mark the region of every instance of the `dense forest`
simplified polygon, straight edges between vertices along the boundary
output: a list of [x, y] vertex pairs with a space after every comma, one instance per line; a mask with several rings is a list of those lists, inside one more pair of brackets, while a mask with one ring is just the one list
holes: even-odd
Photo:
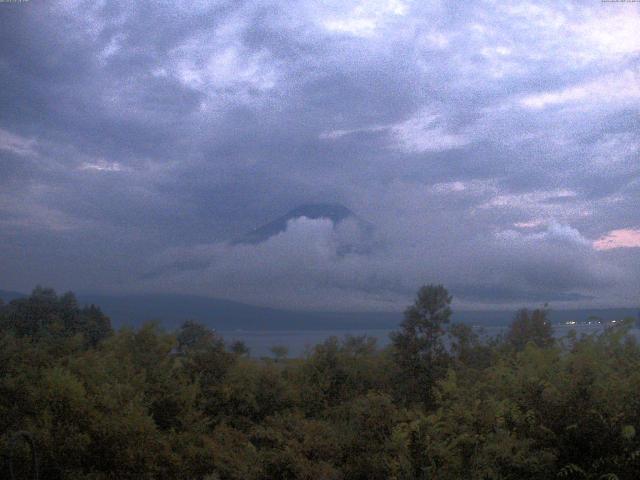
[[310, 350], [303, 358], [289, 358], [276, 348], [274, 358], [252, 358], [243, 343], [226, 344], [224, 339], [197, 322], [187, 321], [177, 332], [165, 332], [155, 323], [113, 331], [108, 317], [96, 306], [81, 307], [72, 293], [59, 296], [52, 290], [37, 287], [29, 297], [0, 304], [0, 450], [3, 478], [8, 478], [9, 465], [12, 460], [16, 478], [29, 478], [31, 465], [26, 442], [13, 442], [16, 431], [31, 432], [42, 479], [307, 479], [311, 480], [348, 479], [635, 479], [640, 477], [640, 346], [629, 332], [631, 319], [596, 334], [555, 339], [545, 309], [518, 311], [508, 331], [500, 338], [484, 338], [467, 325], [451, 323], [451, 298], [444, 286], [422, 286], [387, 348], [379, 349], [371, 337], [331, 338]]

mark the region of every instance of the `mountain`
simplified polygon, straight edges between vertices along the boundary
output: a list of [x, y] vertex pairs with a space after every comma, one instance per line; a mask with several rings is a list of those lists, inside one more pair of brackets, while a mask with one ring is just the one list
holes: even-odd
[[371, 230], [371, 224], [362, 220], [346, 207], [339, 204], [326, 204], [305, 204], [291, 210], [284, 215], [270, 222], [247, 233], [241, 237], [233, 241], [234, 244], [258, 244], [286, 230], [289, 221], [304, 217], [311, 219], [328, 219], [332, 221], [335, 226], [347, 220], [353, 220], [356, 225], [365, 230]]
[[158, 320], [166, 329], [176, 329], [184, 320], [196, 320], [212, 328], [219, 330], [314, 330], [360, 328], [394, 328], [401, 319], [400, 313], [376, 312], [372, 313], [360, 312], [301, 312], [257, 306], [226, 300], [198, 296], [169, 294], [111, 295], [89, 294], [78, 294], [78, 299], [81, 304], [96, 304], [109, 316], [116, 327], [125, 325], [137, 326], [148, 320]]
[[[157, 321], [165, 328], [171, 330], [176, 329], [186, 320], [195, 320], [217, 330], [272, 330], [276, 331], [293, 330], [322, 330], [358, 328], [377, 329], [395, 328], [402, 316], [398, 313], [375, 312], [371, 313], [361, 312], [301, 312], [257, 306], [226, 300], [191, 295], [163, 294], [112, 295], [106, 294], [76, 293], [76, 297], [81, 305], [96, 304], [110, 317], [115, 328], [126, 326], [136, 327], [151, 319]], [[28, 296], [20, 293], [0, 290], [0, 297], [6, 302]]]
[[[282, 331], [339, 330], [363, 330], [396, 329], [402, 319], [402, 312], [341, 312], [295, 311], [256, 306], [232, 301], [190, 295], [162, 294], [114, 295], [81, 293], [77, 295], [80, 305], [96, 304], [111, 318], [114, 327], [129, 326], [136, 327], [149, 320], [156, 320], [169, 330], [175, 329], [185, 320], [195, 320], [218, 330], [230, 331], [237, 330]], [[594, 315], [604, 320], [612, 320], [638, 316], [638, 310], [629, 308], [551, 310], [551, 322], [558, 323], [573, 320], [585, 320]], [[495, 310], [491, 311], [454, 311], [453, 321], [484, 326], [506, 326], [513, 318], [514, 312], [510, 310]], [[20, 293], [0, 290], [0, 296], [5, 302], [26, 296]]]
[[7, 303], [15, 299], [22, 298], [26, 296], [26, 295], [18, 292], [12, 291], [0, 290], [0, 299], [6, 303]]
[[[336, 330], [360, 329], [369, 330], [397, 328], [402, 318], [402, 312], [344, 312], [296, 311], [256, 306], [233, 301], [192, 295], [168, 294], [143, 294], [121, 295], [77, 293], [78, 302], [82, 305], [96, 304], [111, 318], [114, 328], [125, 326], [136, 327], [147, 321], [156, 320], [166, 329], [173, 330], [180, 326], [184, 320], [196, 320], [214, 329], [227, 331], [236, 330], [283, 331]], [[506, 323], [512, 316], [512, 312], [460, 312], [455, 315], [456, 320], [470, 323], [474, 322], [489, 325]], [[7, 302], [14, 299], [26, 297], [25, 294], [0, 290], [0, 297]]]

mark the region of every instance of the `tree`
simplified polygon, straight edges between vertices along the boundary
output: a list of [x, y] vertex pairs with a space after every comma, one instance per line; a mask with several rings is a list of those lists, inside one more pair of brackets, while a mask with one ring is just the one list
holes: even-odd
[[475, 369], [487, 367], [491, 361], [491, 350], [490, 346], [483, 342], [478, 334], [472, 327], [466, 324], [458, 323], [453, 323], [448, 330], [450, 341], [450, 351], [456, 361], [458, 367], [463, 370], [471, 372]]
[[86, 344], [91, 347], [96, 347], [100, 342], [113, 334], [110, 318], [104, 314], [98, 306], [92, 305], [83, 308], [80, 312], [80, 321], [78, 327], [78, 329], [84, 336]]
[[433, 400], [433, 387], [436, 380], [442, 376], [446, 367], [446, 352], [442, 339], [445, 332], [444, 326], [449, 323], [452, 312], [450, 306], [452, 299], [447, 290], [441, 285], [425, 285], [418, 291], [415, 303], [405, 311], [400, 331], [392, 333], [391, 337], [393, 346], [394, 357], [399, 370], [401, 387], [404, 392], [404, 401], [420, 401], [427, 405], [431, 405]]
[[37, 286], [29, 297], [13, 300], [7, 308], [6, 316], [8, 329], [12, 330], [17, 336], [25, 336], [33, 338], [40, 338], [48, 336], [61, 334], [64, 329], [62, 318], [73, 316], [73, 312], [69, 310], [68, 302], [61, 302], [53, 289]]
[[548, 319], [548, 311], [545, 307], [541, 309], [536, 309], [530, 312], [526, 309], [522, 309], [518, 311], [506, 334], [506, 342], [518, 351], [523, 350], [527, 343], [532, 342], [537, 346], [543, 348], [553, 345], [554, 341], [551, 323]]
[[0, 320], [0, 328], [13, 331], [17, 336], [24, 336], [39, 339], [45, 338], [52, 339], [64, 339], [80, 334], [84, 337], [84, 347], [94, 347], [113, 333], [110, 318], [103, 314], [99, 307], [92, 305], [81, 309], [75, 296], [71, 291], [59, 296], [53, 289], [40, 287], [36, 287], [29, 297], [14, 300], [1, 310], [5, 311]]
[[177, 334], [177, 349], [183, 360], [182, 365], [187, 376], [191, 381], [199, 383], [200, 391], [198, 397], [198, 402], [203, 411], [213, 418], [220, 414], [220, 405], [223, 401], [223, 384], [225, 376], [238, 359], [237, 355], [227, 351], [223, 338], [203, 325], [194, 321], [185, 321]]
[[394, 438], [395, 428], [401, 421], [400, 411], [393, 403], [389, 395], [371, 392], [364, 396], [358, 397], [349, 402], [345, 402], [339, 410], [338, 415], [343, 417], [345, 436], [345, 444], [342, 449], [344, 453], [344, 478], [358, 480], [385, 480], [391, 478], [410, 478], [406, 462], [402, 462], [401, 450]]
[[276, 346], [271, 347], [270, 351], [272, 352], [277, 362], [284, 360], [287, 357], [289, 353], [289, 349], [285, 346], [279, 345], [274, 345]]
[[344, 351], [356, 355], [361, 355], [361, 356], [374, 354], [376, 350], [377, 339], [375, 337], [364, 335], [355, 335], [347, 334], [342, 341]]
[[250, 354], [250, 350], [247, 346], [244, 341], [239, 340], [235, 340], [230, 346], [230, 348], [231, 352], [239, 356], [249, 356]]
[[191, 351], [203, 350], [213, 346], [219, 347], [222, 340], [211, 330], [205, 326], [195, 321], [187, 320], [181, 326], [177, 335], [177, 348], [181, 353], [185, 353]]

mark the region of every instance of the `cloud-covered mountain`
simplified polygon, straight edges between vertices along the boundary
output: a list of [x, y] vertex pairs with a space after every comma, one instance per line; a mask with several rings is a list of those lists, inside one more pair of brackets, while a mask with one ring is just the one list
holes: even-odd
[[242, 244], [254, 245], [262, 243], [279, 234], [284, 234], [291, 223], [301, 219], [314, 220], [329, 220], [334, 231], [342, 230], [344, 234], [338, 239], [337, 254], [342, 255], [349, 253], [369, 253], [373, 244], [374, 225], [362, 219], [344, 205], [327, 203], [318, 203], [316, 204], [303, 204], [291, 210], [285, 214], [266, 224], [251, 231], [231, 242], [235, 245]]
[[[403, 0], [282, 1], [258, 0], [220, 2], [52, 0], [0, 7], [0, 272], [0, 283], [8, 289], [25, 290], [39, 283], [73, 290], [186, 293], [296, 308], [391, 309], [407, 304], [421, 283], [445, 283], [468, 308], [552, 301], [565, 307], [637, 305], [640, 288], [640, 128], [640, 4], [572, 1], [422, 2]], [[297, 205], [328, 200], [345, 205], [375, 226], [374, 248], [362, 249], [357, 224], [339, 214], [291, 216], [236, 243], [230, 242]]]
[[364, 224], [353, 212], [344, 206], [339, 204], [330, 204], [305, 204], [293, 209], [276, 219], [247, 233], [241, 237], [232, 242], [236, 244], [254, 244], [263, 242], [275, 235], [285, 232], [289, 222], [303, 217], [314, 220], [319, 219], [329, 219], [335, 226], [348, 219], [360, 223]]

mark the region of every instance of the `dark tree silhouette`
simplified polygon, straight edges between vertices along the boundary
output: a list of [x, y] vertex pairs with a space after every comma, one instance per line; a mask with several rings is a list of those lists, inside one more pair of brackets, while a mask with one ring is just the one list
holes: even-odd
[[418, 291], [415, 303], [406, 310], [400, 331], [394, 332], [391, 336], [394, 349], [394, 357], [399, 369], [399, 380], [405, 393], [404, 400], [410, 402], [419, 401], [429, 405], [433, 400], [432, 390], [436, 380], [444, 374], [447, 361], [447, 355], [442, 339], [445, 332], [444, 326], [449, 323], [452, 312], [450, 306], [452, 299], [447, 290], [441, 285], [425, 285]]
[[525, 308], [518, 311], [506, 334], [506, 340], [509, 345], [519, 351], [524, 349], [528, 342], [532, 342], [537, 346], [542, 348], [550, 346], [554, 343], [552, 324], [548, 319], [548, 310], [545, 308], [532, 310], [531, 312]]

